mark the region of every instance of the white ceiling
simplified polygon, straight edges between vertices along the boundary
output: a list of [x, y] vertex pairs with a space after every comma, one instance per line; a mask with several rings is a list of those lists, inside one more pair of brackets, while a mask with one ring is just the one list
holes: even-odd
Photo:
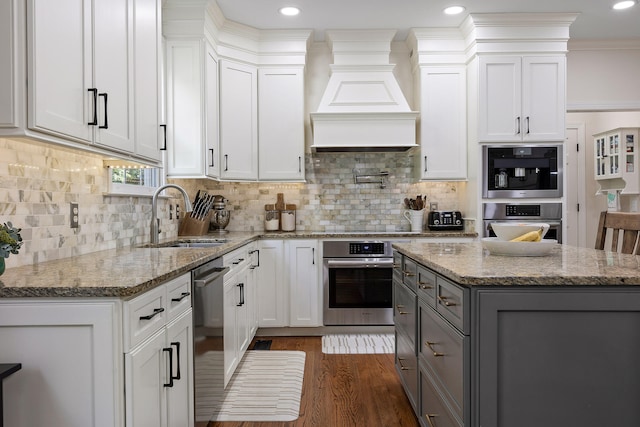
[[[612, 9], [613, 0], [216, 0], [226, 18], [259, 29], [313, 29], [315, 40], [324, 40], [324, 29], [397, 29], [396, 40], [405, 40], [409, 28], [446, 27], [458, 27], [469, 13], [529, 12], [576, 12], [580, 14], [570, 28], [570, 38], [578, 39], [640, 38], [640, 3], [624, 11], [617, 11]], [[444, 15], [441, 10], [452, 4], [466, 6], [466, 13], [453, 17]], [[298, 6], [301, 10], [301, 14], [295, 17], [284, 17], [277, 12], [281, 6]]]

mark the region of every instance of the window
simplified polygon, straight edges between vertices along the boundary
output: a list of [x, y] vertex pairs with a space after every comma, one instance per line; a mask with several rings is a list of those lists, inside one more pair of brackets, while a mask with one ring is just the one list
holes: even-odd
[[112, 194], [133, 195], [147, 195], [151, 196], [162, 183], [161, 169], [130, 164], [125, 164], [119, 161], [120, 165], [114, 164], [118, 161], [112, 161], [110, 165], [105, 162], [108, 167], [108, 179], [109, 187], [108, 192]]

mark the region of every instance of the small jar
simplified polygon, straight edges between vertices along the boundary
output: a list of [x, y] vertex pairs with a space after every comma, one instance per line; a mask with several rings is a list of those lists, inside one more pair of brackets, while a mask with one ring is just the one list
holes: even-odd
[[280, 211], [276, 210], [266, 210], [265, 213], [264, 227], [265, 231], [276, 231], [279, 229], [280, 219]]
[[295, 231], [296, 225], [296, 210], [286, 209], [281, 211], [281, 215], [280, 219], [281, 229], [283, 231]]

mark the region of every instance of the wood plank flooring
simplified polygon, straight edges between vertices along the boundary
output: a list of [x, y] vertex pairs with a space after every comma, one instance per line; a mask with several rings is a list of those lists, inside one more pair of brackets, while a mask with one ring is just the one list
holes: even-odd
[[419, 423], [403, 390], [394, 366], [394, 358], [392, 354], [337, 355], [331, 354], [323, 354], [321, 348], [321, 337], [258, 337], [272, 340], [271, 350], [297, 350], [306, 351], [305, 370], [299, 418], [291, 422], [210, 422], [206, 427], [344, 427], [358, 426], [379, 427], [418, 427]]

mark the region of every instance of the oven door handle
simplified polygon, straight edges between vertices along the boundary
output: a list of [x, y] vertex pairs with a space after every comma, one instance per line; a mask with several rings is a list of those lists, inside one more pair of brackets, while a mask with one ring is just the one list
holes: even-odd
[[393, 268], [393, 258], [388, 259], [382, 259], [374, 261], [352, 260], [326, 260], [327, 267], [340, 268]]

